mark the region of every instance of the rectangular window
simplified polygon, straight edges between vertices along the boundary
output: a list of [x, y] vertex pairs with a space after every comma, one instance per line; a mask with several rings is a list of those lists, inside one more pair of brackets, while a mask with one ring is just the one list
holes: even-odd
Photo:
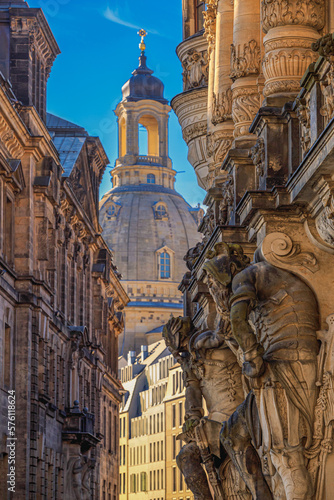
[[125, 453], [126, 448], [124, 444], [123, 446], [123, 465], [127, 464], [126, 463], [126, 451]]
[[161, 489], [160, 488], [160, 472], [161, 471], [157, 470], [157, 490]]
[[175, 465], [172, 469], [172, 480], [173, 488], [173, 492], [176, 492], [176, 468]]
[[157, 442], [157, 461], [159, 461], [159, 457], [160, 453], [159, 454], [160, 447], [159, 446], [159, 442]]
[[146, 492], [147, 490], [147, 484], [146, 486], [147, 477], [146, 472], [141, 472], [141, 490], [142, 492]]
[[157, 461], [156, 460], [156, 443], [153, 443], [153, 462]]
[[175, 459], [176, 457], [176, 437], [174, 434], [172, 437], [172, 458]]
[[152, 491], [152, 471], [150, 471], [150, 491]]
[[110, 410], [109, 412], [109, 440], [108, 447], [110, 453], [112, 449], [112, 416]]
[[163, 480], [163, 469], [161, 469], [161, 489], [165, 488], [164, 487]]
[[118, 416], [114, 415], [114, 453], [116, 453], [117, 447], [117, 417]]
[[179, 469], [179, 491], [182, 491], [183, 489], [183, 475], [181, 471]]
[[14, 229], [13, 202], [6, 196], [5, 206], [4, 221], [4, 233], [3, 231], [4, 239], [4, 257], [8, 264], [13, 264], [13, 256], [14, 240], [13, 242]]
[[153, 489], [156, 490], [156, 472], [154, 469], [153, 474]]
[[127, 474], [123, 473], [123, 494], [127, 493], [126, 492], [126, 475]]
[[11, 328], [6, 324], [5, 324], [4, 347], [3, 349], [4, 353], [4, 360], [3, 367], [4, 371], [3, 375], [4, 385], [6, 388], [11, 389], [10, 385], [11, 383], [12, 363], [12, 359], [11, 336]]
[[120, 446], [120, 465], [122, 465], [122, 446]]
[[150, 462], [152, 462], [152, 443], [150, 443]]
[[164, 458], [164, 457], [163, 454], [164, 456], [163, 451], [163, 441], [161, 441], [161, 460], [165, 459]]
[[163, 428], [163, 421], [164, 421], [163, 417], [163, 413], [161, 411], [161, 417], [160, 421], [161, 427], [161, 433], [164, 429]]
[[179, 404], [179, 426], [181, 427], [183, 423], [183, 404], [181, 401]]
[[204, 22], [203, 13], [205, 10], [205, 2], [200, 0], [195, 0], [196, 15], [195, 22], [195, 31], [197, 32], [202, 30], [204, 26]]
[[103, 411], [103, 432], [104, 436], [103, 438], [104, 444], [105, 449], [106, 447], [107, 440], [106, 431], [107, 426], [106, 423], [106, 409], [104, 406]]
[[172, 406], [172, 427], [175, 428], [176, 426], [176, 406], [174, 403]]

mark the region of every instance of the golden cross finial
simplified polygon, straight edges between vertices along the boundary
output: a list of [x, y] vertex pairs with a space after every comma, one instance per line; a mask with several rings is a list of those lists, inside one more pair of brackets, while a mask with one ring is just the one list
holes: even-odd
[[145, 42], [145, 40], [144, 40], [147, 35], [147, 33], [144, 29], [140, 29], [138, 32], [138, 35], [141, 36], [141, 40], [139, 46], [139, 47], [141, 51], [145, 51], [146, 47]]

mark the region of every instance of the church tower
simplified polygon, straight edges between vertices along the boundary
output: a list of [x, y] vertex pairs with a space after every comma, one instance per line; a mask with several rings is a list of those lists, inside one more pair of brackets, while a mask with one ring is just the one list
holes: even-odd
[[[202, 214], [201, 208], [192, 208], [174, 188], [176, 172], [168, 155], [168, 121], [171, 108], [164, 96], [164, 85], [147, 66], [146, 61], [144, 38], [147, 32], [140, 29], [141, 36], [139, 66], [133, 71], [132, 76], [122, 87], [122, 100], [117, 106], [115, 112], [118, 119], [118, 158], [111, 173], [113, 187], [102, 199], [100, 205], [100, 222], [103, 229], [103, 235], [114, 255], [115, 262], [122, 276], [122, 282], [131, 300], [125, 311], [125, 333], [119, 340], [119, 353], [125, 355], [130, 351], [139, 352], [141, 345], [146, 345], [160, 339], [163, 325], [167, 322], [171, 314], [182, 315], [183, 304], [178, 286], [186, 270], [183, 258], [187, 252], [198, 240], [197, 225]], [[140, 137], [143, 130], [147, 138], [144, 145]]]

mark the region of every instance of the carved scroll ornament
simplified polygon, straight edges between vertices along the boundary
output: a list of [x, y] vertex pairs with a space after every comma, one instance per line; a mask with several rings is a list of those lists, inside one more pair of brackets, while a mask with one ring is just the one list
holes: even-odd
[[206, 0], [206, 4], [207, 8], [203, 13], [204, 21], [204, 33], [206, 38], [208, 42], [208, 57], [210, 58], [211, 53], [214, 47], [215, 42], [216, 30], [216, 18], [217, 12], [218, 0]]
[[262, 0], [261, 6], [262, 24], [263, 31], [266, 33], [272, 28], [279, 26], [292, 25], [298, 25], [309, 26], [319, 31], [324, 27], [325, 17], [325, 0]]
[[263, 241], [261, 247], [261, 251], [266, 261], [273, 265], [284, 268], [295, 267], [302, 267], [313, 273], [317, 272], [319, 268], [317, 260], [314, 254], [310, 252], [302, 252], [299, 244], [293, 242], [287, 234], [279, 232], [275, 232], [267, 235]]
[[240, 88], [233, 91], [232, 117], [236, 127], [234, 134], [237, 136], [243, 135], [248, 133], [250, 124], [253, 120], [260, 107], [260, 96], [257, 90]]

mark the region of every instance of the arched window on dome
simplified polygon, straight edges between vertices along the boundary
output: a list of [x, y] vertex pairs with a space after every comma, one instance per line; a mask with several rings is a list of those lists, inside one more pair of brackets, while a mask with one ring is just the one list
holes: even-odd
[[162, 218], [166, 216], [167, 214], [167, 212], [165, 206], [161, 204], [159, 204], [156, 208], [156, 213], [158, 218]]
[[164, 252], [160, 254], [159, 262], [159, 266], [160, 278], [163, 279], [167, 279], [171, 277], [171, 262], [170, 255], [166, 252]]
[[113, 205], [108, 208], [107, 213], [108, 218], [112, 217], [116, 215], [116, 209], [115, 205]]
[[153, 174], [148, 174], [147, 177], [147, 183], [150, 184], [155, 184], [156, 180], [155, 182], [155, 175]]

